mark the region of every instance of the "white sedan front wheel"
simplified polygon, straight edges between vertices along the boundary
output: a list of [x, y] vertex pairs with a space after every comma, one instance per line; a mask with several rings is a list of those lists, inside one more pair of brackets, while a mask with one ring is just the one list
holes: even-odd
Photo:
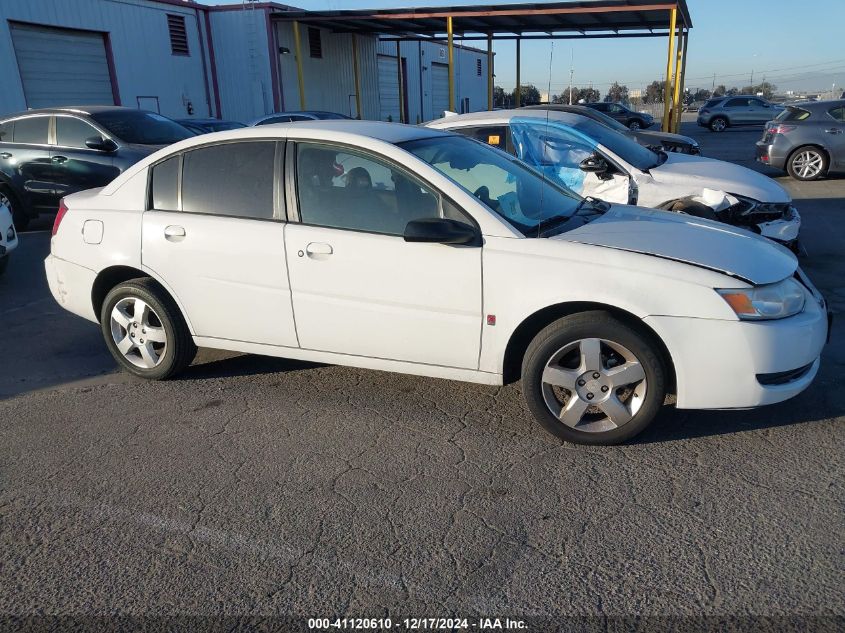
[[616, 444], [631, 438], [647, 427], [659, 411], [665, 396], [665, 370], [658, 350], [652, 338], [630, 327], [604, 312], [586, 312], [562, 318], [542, 330], [530, 344], [523, 361], [523, 391], [527, 404], [536, 418], [546, 430], [567, 441], [586, 444]]

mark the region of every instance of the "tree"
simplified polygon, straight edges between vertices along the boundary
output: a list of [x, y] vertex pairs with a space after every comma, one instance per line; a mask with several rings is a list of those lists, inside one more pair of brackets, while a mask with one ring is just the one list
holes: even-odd
[[739, 91], [736, 87], [732, 87], [725, 92], [725, 96], [734, 96], [741, 93]]
[[[520, 85], [520, 105], [536, 105], [540, 103], [541, 97], [539, 90], [532, 84]], [[514, 90], [513, 97], [513, 103], [516, 104], [516, 90]]]
[[664, 81], [653, 80], [646, 88], [643, 99], [645, 103], [662, 103], [664, 94]]
[[725, 85], [721, 84], [715, 88], [712, 94], [713, 97], [719, 97], [724, 96], [727, 92]]
[[614, 82], [610, 87], [607, 94], [604, 99], [605, 102], [628, 102], [628, 90], [627, 86], [621, 85], [617, 82]]
[[711, 96], [711, 91], [704, 89], [697, 89], [693, 94], [693, 101], [704, 101], [708, 100]]
[[776, 86], [768, 82], [763, 82], [753, 86], [746, 86], [742, 88], [742, 94], [757, 95], [762, 93], [762, 96], [767, 99], [771, 98], [776, 90]]
[[493, 91], [493, 101], [494, 105], [501, 107], [505, 107], [506, 103], [506, 95], [504, 89], [500, 86], [494, 86]]
[[581, 89], [579, 90], [578, 101], [582, 100], [589, 103], [596, 102], [600, 101], [600, 92], [596, 89], [591, 86], [590, 87]]

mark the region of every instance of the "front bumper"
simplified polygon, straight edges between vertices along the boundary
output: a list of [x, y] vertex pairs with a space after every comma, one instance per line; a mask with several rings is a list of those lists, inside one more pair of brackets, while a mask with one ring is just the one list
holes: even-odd
[[756, 226], [762, 236], [766, 237], [789, 246], [793, 245], [797, 241], [801, 226], [801, 217], [797, 210], [792, 207], [790, 216], [775, 220], [759, 223]]
[[[811, 384], [819, 369], [821, 352], [828, 336], [828, 315], [825, 303], [808, 290], [803, 313], [785, 319], [770, 321], [727, 321], [661, 316], [650, 316], [644, 320], [664, 341], [675, 365], [677, 384], [677, 409], [717, 409], [748, 408], [781, 402], [799, 394]], [[770, 375], [782, 374], [788, 379], [771, 381]], [[790, 376], [784, 372], [796, 372]]]
[[94, 271], [51, 255], [45, 259], [45, 270], [50, 291], [56, 301], [65, 309], [77, 315], [94, 322], [100, 322], [94, 312], [92, 300], [92, 290], [96, 275]]

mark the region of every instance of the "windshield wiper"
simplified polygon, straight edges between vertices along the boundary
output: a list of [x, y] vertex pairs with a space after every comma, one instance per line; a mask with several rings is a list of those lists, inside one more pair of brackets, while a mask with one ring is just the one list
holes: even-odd
[[592, 211], [604, 213], [610, 208], [610, 204], [604, 201], [589, 196], [585, 196], [579, 203], [574, 211], [573, 215], [577, 215], [582, 209], [587, 208]]

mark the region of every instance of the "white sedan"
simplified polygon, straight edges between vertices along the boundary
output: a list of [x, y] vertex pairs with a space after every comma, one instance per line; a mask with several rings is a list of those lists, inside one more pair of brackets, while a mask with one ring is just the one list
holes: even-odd
[[107, 346], [123, 369], [143, 377], [162, 380], [187, 368], [199, 346], [498, 385], [521, 378], [528, 407], [543, 427], [567, 441], [618, 444], [643, 430], [661, 410], [666, 392], [675, 391], [679, 408], [737, 408], [780, 402], [802, 392], [816, 376], [829, 325], [825, 303], [788, 250], [744, 231], [674, 213], [592, 202], [546, 180], [512, 156], [465, 137], [424, 128], [377, 122], [333, 121], [249, 128], [194, 137], [161, 150], [128, 169], [107, 187], [67, 196], [57, 215], [46, 271], [53, 297], [66, 309], [100, 324]]
[[2, 192], [0, 192], [0, 276], [4, 273], [9, 263], [11, 252], [17, 248], [19, 240], [14, 227], [12, 214], [9, 208], [3, 202]]
[[433, 128], [458, 132], [489, 143], [513, 154], [581, 195], [612, 202], [673, 210], [742, 227], [777, 241], [797, 250], [801, 219], [786, 190], [770, 178], [747, 168], [727, 162], [699, 156], [658, 151], [642, 146], [627, 136], [582, 115], [555, 111], [518, 109], [450, 116], [425, 124]]

